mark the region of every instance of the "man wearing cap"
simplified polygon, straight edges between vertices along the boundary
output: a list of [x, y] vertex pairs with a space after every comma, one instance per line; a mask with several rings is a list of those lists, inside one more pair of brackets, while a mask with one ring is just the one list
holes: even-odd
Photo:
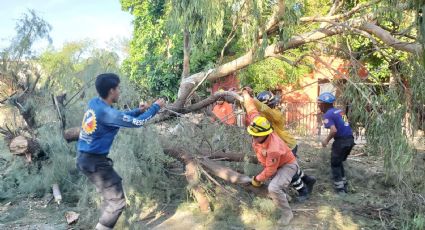
[[281, 217], [278, 221], [278, 224], [284, 225], [288, 225], [293, 218], [293, 214], [288, 202], [284, 189], [287, 189], [290, 184], [293, 177], [296, 173], [299, 167], [296, 159], [291, 150], [287, 145], [273, 130], [270, 123], [266, 118], [261, 116], [255, 106], [247, 90], [243, 90], [244, 105], [248, 114], [248, 119], [250, 123], [247, 129], [248, 132], [253, 138], [252, 146], [260, 163], [264, 168], [262, 172], [252, 178], [251, 184], [256, 187], [260, 186], [266, 181], [270, 179], [271, 181], [268, 186], [269, 195], [278, 208], [281, 212]]
[[334, 141], [332, 145], [331, 162], [331, 168], [335, 191], [339, 194], [343, 194], [347, 193], [348, 183], [345, 174], [343, 163], [347, 158], [355, 144], [351, 128], [347, 120], [344, 120], [342, 114], [342, 110], [334, 108], [333, 104], [335, 100], [335, 96], [332, 93], [326, 92], [319, 95], [318, 100], [319, 108], [323, 114], [323, 119], [324, 127], [331, 130], [326, 138], [322, 140], [322, 146], [326, 147], [329, 142], [333, 137]]

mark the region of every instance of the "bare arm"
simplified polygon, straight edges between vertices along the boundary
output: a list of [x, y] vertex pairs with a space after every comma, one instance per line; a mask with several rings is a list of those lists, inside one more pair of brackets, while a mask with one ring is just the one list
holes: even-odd
[[336, 127], [334, 126], [336, 125], [332, 125], [330, 128], [330, 130], [329, 134], [322, 142], [322, 146], [325, 147], [326, 147], [330, 140], [336, 135], [337, 131]]

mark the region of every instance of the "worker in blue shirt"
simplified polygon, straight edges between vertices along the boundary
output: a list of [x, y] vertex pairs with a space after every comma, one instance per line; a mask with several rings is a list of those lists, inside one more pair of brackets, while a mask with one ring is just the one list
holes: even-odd
[[113, 168], [113, 161], [108, 156], [114, 138], [121, 127], [136, 128], [142, 126], [158, 112], [165, 103], [163, 99], [158, 99], [150, 108], [146, 109], [146, 105], [140, 105], [140, 107], [130, 111], [125, 112], [114, 109], [111, 105], [117, 102], [120, 95], [120, 90], [119, 86], [120, 80], [116, 74], [110, 73], [105, 73], [97, 76], [95, 84], [99, 97], [94, 98], [89, 101], [87, 110], [84, 115], [77, 146], [78, 153], [77, 160], [77, 168], [86, 175], [91, 182], [95, 185], [96, 189], [103, 197], [103, 209], [97, 225], [95, 229], [102, 230], [108, 230], [114, 227], [125, 206], [125, 199], [121, 180], [122, 179]]
[[347, 158], [355, 144], [352, 130], [345, 116], [343, 118], [342, 110], [334, 108], [333, 104], [335, 100], [335, 96], [332, 93], [326, 92], [319, 95], [318, 100], [319, 107], [323, 115], [324, 128], [330, 129], [329, 135], [322, 141], [322, 146], [326, 147], [329, 142], [333, 137], [334, 141], [332, 145], [331, 162], [331, 168], [334, 184], [335, 191], [340, 194], [345, 194], [347, 191], [348, 183], [345, 174], [343, 163]]

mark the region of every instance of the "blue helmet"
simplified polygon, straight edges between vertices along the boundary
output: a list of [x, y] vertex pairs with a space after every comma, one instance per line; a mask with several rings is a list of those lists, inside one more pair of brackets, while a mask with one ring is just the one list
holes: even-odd
[[261, 102], [266, 104], [271, 107], [274, 107], [278, 105], [280, 101], [280, 99], [279, 97], [275, 97], [272, 92], [268, 91], [263, 91], [257, 95], [257, 99]]
[[320, 102], [327, 103], [333, 103], [336, 99], [335, 97], [332, 93], [328, 92], [323, 92], [325, 93], [320, 94], [318, 98], [319, 103]]

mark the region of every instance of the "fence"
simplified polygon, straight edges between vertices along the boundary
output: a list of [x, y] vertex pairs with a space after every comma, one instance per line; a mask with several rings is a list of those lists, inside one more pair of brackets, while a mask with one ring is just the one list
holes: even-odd
[[282, 108], [283, 112], [286, 122], [286, 128], [292, 132], [293, 134], [303, 136], [320, 134], [321, 130], [320, 125], [321, 127], [321, 116], [319, 115], [319, 111], [318, 106], [316, 102], [289, 102], [285, 103], [282, 103]]
[[[322, 116], [320, 113], [317, 102], [287, 102], [282, 104], [282, 108], [283, 114], [286, 120], [286, 128], [293, 134], [299, 136], [317, 136], [326, 135], [329, 133], [329, 129], [324, 129], [322, 122]], [[357, 130], [353, 130], [356, 140], [360, 141], [364, 140], [364, 128], [360, 127]], [[336, 105], [337, 108], [342, 108], [344, 106]]]

